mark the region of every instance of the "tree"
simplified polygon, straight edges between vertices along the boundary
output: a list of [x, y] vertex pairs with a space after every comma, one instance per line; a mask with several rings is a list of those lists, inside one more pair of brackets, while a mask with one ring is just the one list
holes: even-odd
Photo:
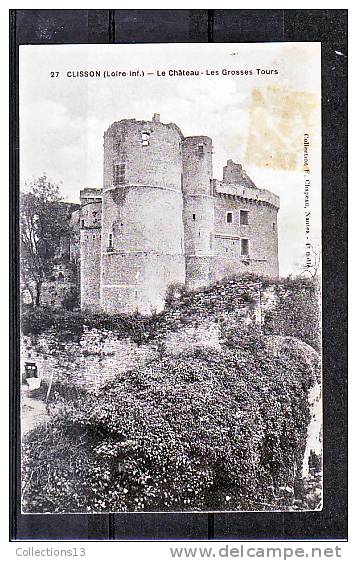
[[48, 277], [52, 271], [54, 261], [59, 250], [61, 237], [69, 235], [68, 206], [61, 199], [58, 185], [50, 182], [45, 174], [26, 184], [27, 192], [22, 194], [20, 200], [20, 232], [21, 270], [22, 282], [31, 295], [32, 303], [36, 306], [41, 305], [41, 291], [43, 283]]
[[321, 272], [321, 250], [317, 249], [310, 243], [309, 250], [309, 261], [304, 263], [300, 268], [302, 270], [298, 276], [303, 276], [308, 277], [310, 276], [313, 280], [316, 279]]

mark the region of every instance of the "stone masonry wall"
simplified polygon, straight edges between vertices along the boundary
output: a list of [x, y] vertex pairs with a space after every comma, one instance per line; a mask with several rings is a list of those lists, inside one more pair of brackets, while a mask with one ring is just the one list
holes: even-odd
[[255, 283], [249, 282], [241, 283], [233, 282], [225, 287], [218, 287], [209, 293], [200, 292], [184, 295], [170, 306], [161, 321], [161, 326], [153, 340], [139, 345], [128, 337], [122, 338], [119, 333], [109, 329], [85, 328], [83, 333], [78, 337], [69, 335], [65, 338], [52, 329], [39, 335], [22, 337], [21, 346], [21, 372], [24, 372], [25, 361], [36, 362], [39, 376], [48, 383], [52, 377], [54, 381], [68, 382], [93, 390], [115, 378], [129, 369], [137, 367], [158, 357], [160, 343], [175, 347], [177, 352], [188, 344], [204, 344], [205, 335], [216, 332], [240, 323], [247, 325], [260, 324], [261, 320], [259, 286]]
[[[214, 264], [212, 278], [219, 279], [237, 273], [255, 273], [273, 278], [279, 277], [278, 252], [277, 209], [270, 205], [257, 202], [244, 201], [237, 197], [220, 195], [215, 198]], [[243, 256], [241, 250], [243, 238], [248, 240], [248, 256]], [[240, 213], [241, 209], [248, 212], [248, 224], [244, 225], [241, 220]], [[232, 222], [227, 222], [227, 212], [232, 212]]]
[[24, 366], [25, 361], [36, 362], [38, 369], [38, 375], [46, 382], [53, 380], [85, 387], [86, 389], [93, 390], [112, 380], [126, 370], [139, 366], [155, 356], [155, 349], [151, 346], [139, 346], [129, 339], [119, 339], [115, 333], [106, 330], [86, 329], [79, 341], [61, 341], [55, 331], [51, 330], [35, 337], [23, 337], [21, 343], [21, 372], [25, 371]]
[[100, 279], [101, 257], [101, 225], [102, 205], [101, 200], [97, 202], [92, 202], [82, 205], [80, 215], [80, 278], [81, 300], [81, 308], [94, 311], [100, 309]]
[[[184, 282], [185, 276], [184, 248], [182, 212], [183, 206], [181, 184], [182, 161], [181, 156], [181, 133], [175, 125], [167, 125], [157, 122], [137, 121], [133, 119], [113, 123], [104, 136], [104, 176], [101, 275], [101, 307], [107, 314], [140, 312], [146, 314], [163, 309], [166, 287], [175, 282]], [[123, 166], [120, 178], [115, 176], [115, 166]]]
[[23, 337], [21, 343], [21, 370], [23, 374], [25, 361], [36, 362], [40, 377], [47, 381], [51, 379], [72, 383], [90, 389], [95, 389], [130, 370], [160, 357], [160, 348], [165, 347], [176, 353], [183, 352], [188, 348], [203, 345], [218, 346], [227, 329], [238, 329], [241, 325], [249, 329], [264, 328], [265, 318], [269, 312], [274, 311], [282, 298], [288, 297], [290, 289], [278, 284], [265, 284], [249, 280], [232, 280], [221, 285], [217, 285], [195, 292], [182, 292], [179, 287], [173, 289], [170, 298], [170, 303], [165, 309], [162, 315], [146, 320], [133, 318], [133, 329], [119, 327], [115, 328], [112, 323], [110, 328], [94, 328], [84, 327], [84, 331], [74, 334], [60, 332], [50, 329], [40, 335]]
[[[141, 121], [126, 119], [113, 123], [104, 134], [103, 191], [87, 189], [87, 199], [81, 198], [81, 308], [96, 311], [101, 310], [108, 314], [140, 312], [147, 315], [163, 310], [166, 289], [170, 284], [185, 282], [187, 288], [196, 289], [233, 274], [250, 272], [275, 278], [279, 276], [277, 217], [279, 199], [274, 194], [256, 187], [239, 164], [229, 160], [223, 171], [223, 183], [212, 178], [212, 139], [206, 136], [184, 137], [177, 125], [161, 123], [159, 115], [155, 114], [152, 121]], [[102, 223], [94, 223], [92, 213], [100, 214], [100, 198], [102, 197]], [[249, 221], [246, 225], [240, 221], [240, 210], [248, 211]], [[248, 251], [242, 254], [243, 244], [248, 244]], [[233, 214], [233, 220], [227, 220], [227, 213]], [[91, 219], [87, 225], [87, 213]], [[84, 205], [85, 200], [93, 203]]]

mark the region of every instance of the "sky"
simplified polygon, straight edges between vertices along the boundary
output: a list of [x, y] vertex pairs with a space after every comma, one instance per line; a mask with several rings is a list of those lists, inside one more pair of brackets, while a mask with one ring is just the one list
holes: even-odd
[[[60, 184], [61, 192], [67, 201], [79, 202], [79, 190], [85, 187], [102, 187], [103, 134], [112, 122], [127, 118], [150, 121], [154, 113], [159, 113], [163, 123], [175, 122], [186, 136], [207, 135], [213, 139], [214, 178], [222, 179], [222, 169], [228, 159], [241, 163], [258, 187], [268, 189], [280, 196], [279, 227], [279, 258], [281, 275], [297, 274], [304, 263], [306, 242], [304, 197], [305, 179], [303, 167], [304, 135], [308, 133], [309, 209], [311, 213], [309, 238], [317, 250], [320, 246], [321, 224], [320, 43], [294, 43], [226, 44], [99, 45], [20, 45], [20, 186], [24, 191], [26, 182], [45, 173], [53, 181]], [[199, 76], [169, 76], [169, 70], [197, 71]], [[100, 77], [71, 77], [84, 70], [100, 71]], [[140, 76], [129, 76], [130, 71], [138, 71]]]

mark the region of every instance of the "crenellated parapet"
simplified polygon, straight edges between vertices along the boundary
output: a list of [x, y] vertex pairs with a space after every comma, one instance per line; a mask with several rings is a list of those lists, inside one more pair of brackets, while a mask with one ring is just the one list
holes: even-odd
[[277, 209], [280, 209], [280, 201], [279, 197], [270, 191], [265, 189], [260, 189], [256, 187], [250, 187], [240, 184], [233, 184], [225, 183], [216, 179], [212, 179], [212, 191], [214, 196], [220, 197], [231, 197], [239, 199], [243, 202], [246, 202], [269, 205]]

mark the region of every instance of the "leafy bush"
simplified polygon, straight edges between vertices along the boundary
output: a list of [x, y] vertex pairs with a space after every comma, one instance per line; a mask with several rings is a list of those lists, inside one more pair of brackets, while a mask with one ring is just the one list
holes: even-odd
[[55, 330], [59, 338], [68, 339], [81, 336], [85, 328], [92, 328], [115, 331], [117, 338], [130, 338], [138, 344], [143, 344], [188, 325], [194, 325], [206, 318], [211, 318], [222, 323], [230, 315], [240, 309], [251, 310], [259, 304], [254, 292], [260, 283], [261, 290], [274, 285], [277, 298], [277, 306], [265, 314], [264, 330], [266, 334], [288, 335], [299, 338], [319, 350], [320, 346], [320, 314], [318, 285], [311, 280], [302, 278], [274, 280], [252, 275], [242, 275], [221, 280], [209, 286], [189, 291], [183, 285], [177, 284], [172, 285], [167, 289], [165, 310], [147, 317], [138, 313], [130, 315], [124, 314], [109, 316], [102, 313], [94, 314], [75, 311], [44, 308], [23, 308], [21, 319], [23, 335], [37, 335], [49, 329]]
[[296, 337], [310, 345], [319, 352], [321, 348], [321, 332], [320, 303], [321, 297], [318, 284], [310, 279], [286, 279], [277, 286], [278, 301], [276, 307], [265, 315], [264, 326], [264, 330], [266, 334], [272, 334], [290, 336]]
[[24, 512], [67, 512], [205, 510], [257, 510], [290, 508], [293, 499], [278, 489], [292, 488], [301, 463], [309, 416], [307, 395], [316, 375], [313, 367], [297, 354], [275, 356], [268, 350], [259, 334], [230, 331], [220, 352], [198, 347], [189, 355], [163, 355], [161, 360], [124, 374], [113, 384], [94, 394], [80, 393], [63, 397], [57, 391], [57, 398], [52, 405], [52, 421], [48, 426], [32, 431], [23, 442]]
[[180, 301], [182, 297], [188, 293], [187, 289], [186, 289], [185, 285], [184, 285], [180, 283], [172, 283], [167, 289], [165, 299], [165, 303], [167, 307], [173, 306], [178, 302]]
[[95, 314], [79, 311], [65, 310], [42, 307], [40, 308], [31, 308], [22, 310], [21, 319], [21, 328], [23, 335], [38, 335], [44, 332], [51, 330], [55, 331], [59, 340], [72, 340], [76, 338], [80, 338], [85, 328], [91, 329], [92, 328], [116, 331], [118, 338], [123, 337], [130, 337], [139, 343], [146, 342], [157, 320], [155, 316], [142, 316], [139, 314], [127, 315], [107, 316], [103, 314]]
[[65, 338], [67, 333], [74, 334], [82, 334], [83, 330], [84, 320], [83, 314], [79, 311], [75, 312], [68, 310], [64, 310], [53, 308], [42, 306], [44, 307], [30, 308], [23, 308], [21, 312], [21, 328], [23, 335], [37, 335], [54, 328], [58, 333], [60, 337]]

